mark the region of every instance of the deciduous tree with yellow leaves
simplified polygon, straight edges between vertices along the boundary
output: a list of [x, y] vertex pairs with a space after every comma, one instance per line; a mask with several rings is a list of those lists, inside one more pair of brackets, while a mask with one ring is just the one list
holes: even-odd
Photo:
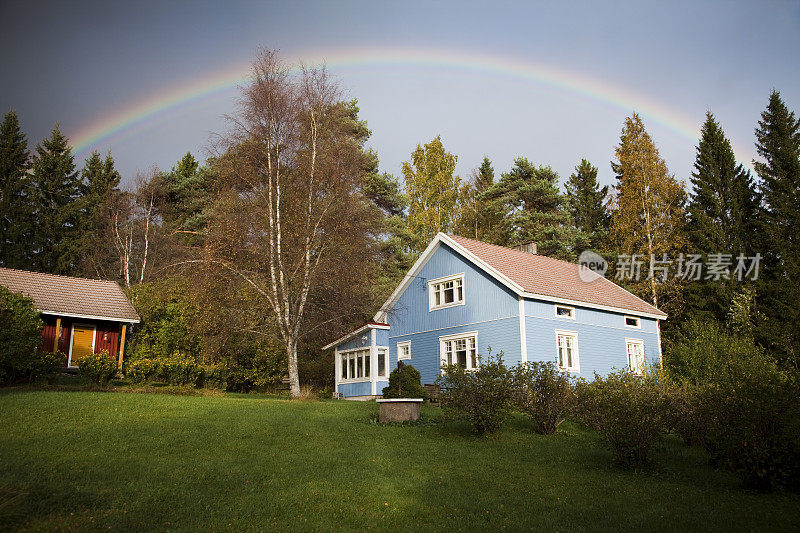
[[638, 114], [626, 118], [612, 167], [617, 175], [612, 202], [612, 219], [610, 233], [612, 248], [617, 254], [636, 255], [643, 261], [642, 278], [638, 283], [634, 281], [632, 289], [658, 306], [661, 296], [673, 292], [676, 287], [676, 279], [671, 275], [667, 280], [657, 268], [665, 265], [651, 263], [652, 257], [657, 261], [676, 260], [679, 253], [684, 250], [687, 243], [685, 228], [685, 209], [686, 195], [682, 183], [671, 174]]

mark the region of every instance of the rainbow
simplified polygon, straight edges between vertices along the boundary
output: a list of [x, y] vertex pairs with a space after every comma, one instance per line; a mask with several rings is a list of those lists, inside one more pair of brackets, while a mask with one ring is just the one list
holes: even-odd
[[[635, 110], [645, 118], [655, 122], [695, 144], [699, 136], [701, 117], [690, 118], [658, 102], [620, 87], [608, 84], [581, 74], [540, 63], [501, 56], [440, 50], [395, 47], [366, 51], [359, 49], [338, 49], [297, 55], [309, 66], [325, 64], [329, 69], [380, 67], [452, 69], [515, 79], [568, 91], [629, 112]], [[249, 63], [242, 63], [151, 95], [118, 111], [99, 118], [82, 126], [70, 134], [75, 152], [79, 156], [132, 135], [157, 123], [168, 119], [187, 107], [231, 90], [247, 80]], [[747, 153], [734, 145], [737, 158], [749, 164], [749, 159], [742, 156]]]

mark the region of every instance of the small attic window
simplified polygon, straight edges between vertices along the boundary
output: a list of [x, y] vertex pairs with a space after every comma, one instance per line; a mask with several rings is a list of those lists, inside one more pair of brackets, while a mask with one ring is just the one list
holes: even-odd
[[574, 319], [574, 315], [575, 309], [571, 307], [565, 306], [556, 305], [555, 309], [555, 313], [557, 317], [561, 318]]
[[627, 316], [625, 318], [625, 325], [628, 327], [637, 328], [641, 328], [640, 318], [637, 317]]

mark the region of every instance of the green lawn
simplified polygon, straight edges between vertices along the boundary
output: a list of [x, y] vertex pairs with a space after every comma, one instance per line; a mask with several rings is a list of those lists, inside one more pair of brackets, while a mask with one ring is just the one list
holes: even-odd
[[[703, 452], [672, 441], [658, 451], [656, 465], [648, 472], [632, 473], [617, 470], [593, 433], [567, 423], [554, 437], [531, 434], [523, 419], [516, 419], [498, 436], [482, 439], [469, 436], [457, 428], [425, 423], [412, 426], [382, 426], [375, 423], [376, 404], [338, 401], [294, 402], [254, 395], [211, 397], [91, 392], [19, 391], [0, 392], [0, 528], [47, 530], [127, 529], [146, 530], [286, 530], [411, 529], [432, 530], [530, 529], [783, 530], [800, 528], [800, 496], [785, 494], [763, 495], [744, 492], [734, 477], [708, 468]], [[429, 420], [437, 414], [433, 408], [424, 413]]]

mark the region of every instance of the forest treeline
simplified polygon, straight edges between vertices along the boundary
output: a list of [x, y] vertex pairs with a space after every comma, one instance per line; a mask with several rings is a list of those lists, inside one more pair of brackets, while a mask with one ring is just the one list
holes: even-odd
[[[693, 173], [683, 179], [672, 174], [638, 114], [626, 118], [610, 165], [616, 177], [612, 186], [600, 186], [593, 162], [577, 160], [574, 172], [563, 180], [549, 165], [520, 156], [513, 161], [493, 162], [487, 158], [467, 176], [456, 175], [457, 155], [448, 152], [440, 136], [414, 148], [398, 176], [381, 171], [377, 154], [366, 146], [371, 133], [354, 100], [347, 100], [324, 69], [293, 70], [272, 51], [258, 54], [227, 133], [216, 141], [205, 164], [188, 152], [168, 171], [152, 168], [123, 188], [112, 156], [93, 152], [79, 169], [68, 140], [57, 127], [31, 151], [14, 110], [6, 113], [0, 128], [0, 266], [68, 275], [117, 280], [127, 289], [143, 321], [135, 330], [129, 349], [130, 359], [186, 356], [205, 363], [223, 362], [240, 371], [242, 382], [254, 387], [288, 376], [294, 393], [302, 381], [322, 388], [332, 385], [333, 363], [321, 345], [371, 317], [436, 233], [442, 231], [505, 246], [536, 242], [538, 253], [574, 262], [587, 249], [609, 260], [608, 277], [670, 314], [662, 329], [665, 366], [687, 377], [704, 372], [699, 341], [740, 343], [767, 354], [787, 369], [797, 369], [800, 340], [800, 237], [800, 122], [775, 90], [755, 127], [755, 176], [736, 157], [719, 121], [708, 111], [698, 141]], [[633, 264], [641, 276], [618, 276], [620, 267]]]

